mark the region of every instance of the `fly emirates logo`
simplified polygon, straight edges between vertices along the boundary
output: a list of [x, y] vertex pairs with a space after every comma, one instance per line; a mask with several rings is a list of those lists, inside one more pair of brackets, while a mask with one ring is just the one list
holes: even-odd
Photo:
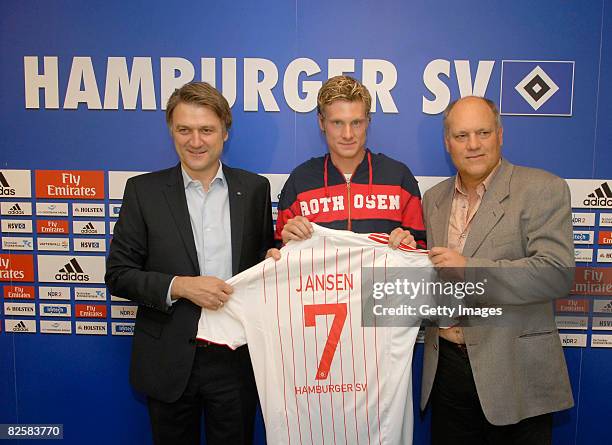
[[44, 198], [104, 199], [104, 173], [101, 171], [72, 171], [50, 170], [36, 170], [36, 197]]

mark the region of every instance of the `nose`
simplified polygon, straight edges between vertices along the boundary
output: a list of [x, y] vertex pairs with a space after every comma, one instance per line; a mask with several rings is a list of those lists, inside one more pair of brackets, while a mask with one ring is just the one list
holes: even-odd
[[199, 132], [199, 131], [196, 130], [191, 132], [189, 139], [189, 143], [191, 147], [196, 148], [200, 147], [203, 143], [202, 138]]
[[349, 140], [353, 138], [353, 131], [351, 125], [347, 123], [343, 125], [341, 135], [343, 139]]
[[478, 149], [480, 146], [480, 140], [476, 132], [472, 132], [468, 134], [467, 148], [470, 149]]

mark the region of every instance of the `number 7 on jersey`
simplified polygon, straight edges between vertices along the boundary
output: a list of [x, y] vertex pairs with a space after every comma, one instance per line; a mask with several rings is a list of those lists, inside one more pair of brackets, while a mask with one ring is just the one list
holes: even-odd
[[316, 376], [316, 380], [322, 380], [327, 379], [333, 358], [346, 320], [347, 312], [347, 303], [336, 303], [334, 304], [322, 304], [304, 305], [304, 323], [306, 327], [314, 327], [316, 324], [315, 319], [317, 315], [334, 315], [333, 321], [328, 336], [321, 359], [319, 363]]

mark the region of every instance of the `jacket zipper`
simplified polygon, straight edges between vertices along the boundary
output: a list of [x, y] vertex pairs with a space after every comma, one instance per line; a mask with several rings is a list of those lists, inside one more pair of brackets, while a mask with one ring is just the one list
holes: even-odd
[[352, 231], [351, 213], [351, 209], [352, 205], [351, 200], [351, 195], [350, 186], [351, 184], [350, 179], [346, 179], [347, 191], [347, 197], [348, 215], [347, 230]]

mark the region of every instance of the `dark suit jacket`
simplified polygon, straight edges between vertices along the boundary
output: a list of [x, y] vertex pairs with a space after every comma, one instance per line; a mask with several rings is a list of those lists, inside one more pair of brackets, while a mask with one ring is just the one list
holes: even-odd
[[[477, 391], [486, 418], [494, 425], [512, 424], [529, 417], [569, 408], [573, 402], [565, 360], [554, 318], [552, 299], [566, 297], [573, 281], [574, 256], [569, 188], [563, 179], [541, 170], [515, 166], [504, 160], [492, 181], [472, 222], [463, 252], [467, 259], [466, 280], [481, 283], [485, 277], [489, 288], [482, 301], [465, 299], [468, 306], [503, 307], [504, 318], [473, 326], [463, 329]], [[447, 246], [448, 228], [455, 178], [451, 177], [426, 192], [423, 201], [428, 247]], [[424, 410], [433, 385], [438, 361], [438, 328], [426, 328], [421, 404]]]
[[[120, 215], [115, 227], [107, 263], [105, 281], [112, 294], [129, 299], [139, 304], [134, 333], [130, 378], [135, 389], [161, 401], [170, 402], [177, 400], [186, 388], [195, 355], [195, 339], [201, 308], [186, 299], [179, 299], [170, 309], [166, 305], [167, 290], [174, 275], [197, 276], [200, 272], [184, 189], [180, 164], [172, 168], [131, 178], [127, 183]], [[230, 208], [232, 250], [232, 269], [235, 274], [263, 260], [266, 250], [273, 245], [273, 236], [269, 181], [255, 174], [223, 165], [223, 171], [227, 181]]]

